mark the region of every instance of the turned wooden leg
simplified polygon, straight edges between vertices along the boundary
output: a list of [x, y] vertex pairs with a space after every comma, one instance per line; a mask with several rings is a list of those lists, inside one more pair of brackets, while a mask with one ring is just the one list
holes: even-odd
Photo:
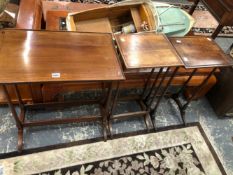
[[224, 26], [220, 24], [219, 24], [217, 28], [215, 30], [211, 36], [214, 40], [221, 31]]
[[17, 149], [18, 147], [18, 152], [21, 153], [23, 149], [23, 129], [18, 129], [18, 142]]
[[155, 126], [153, 122], [149, 113], [144, 116], [144, 121], [146, 125], [147, 129], [147, 132], [149, 132], [153, 129], [155, 129]]
[[196, 8], [199, 2], [199, 0], [195, 0], [194, 3], [191, 8], [189, 12], [190, 15], [192, 15]]

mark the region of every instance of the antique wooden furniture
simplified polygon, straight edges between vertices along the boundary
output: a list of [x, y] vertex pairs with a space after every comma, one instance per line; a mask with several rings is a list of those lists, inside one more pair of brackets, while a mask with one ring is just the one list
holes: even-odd
[[[121, 100], [118, 97], [120, 87], [120, 83], [118, 81], [117, 87], [116, 94], [114, 98], [114, 102], [113, 107], [110, 114], [109, 121], [109, 128], [112, 129], [111, 124], [113, 120], [117, 120], [132, 117], [144, 117], [145, 123], [148, 130], [152, 128], [153, 124], [151, 120], [150, 114], [154, 114], [162, 98], [165, 94], [180, 66], [184, 66], [176, 52], [165, 35], [153, 33], [142, 33], [138, 34], [116, 35], [115, 36], [120, 55], [121, 55], [121, 60], [124, 66], [124, 72], [126, 76], [127, 71], [138, 69], [143, 69], [147, 68], [152, 70], [147, 74], [147, 80], [144, 85], [144, 89], [142, 95], [138, 97], [133, 98], [130, 100], [137, 100], [141, 108], [141, 111], [125, 113], [121, 114], [115, 114], [114, 112], [118, 99]], [[153, 102], [158, 95], [160, 95], [157, 101], [155, 106], [153, 106]], [[167, 80], [165, 83], [165, 79]], [[164, 86], [164, 88], [161, 87]]]
[[[19, 8], [17, 17], [16, 26], [17, 29], [26, 29], [41, 30], [42, 15], [41, 0], [20, 0]], [[43, 100], [41, 92], [41, 85], [27, 86], [29, 85], [20, 85], [18, 86], [21, 92], [22, 98], [24, 102], [29, 102], [33, 100], [35, 101], [41, 101]], [[14, 86], [8, 85], [7, 88], [11, 97], [13, 101], [13, 102], [17, 102], [17, 98], [14, 90]], [[0, 87], [0, 104], [6, 104], [7, 102], [6, 97], [5, 99], [4, 93], [2, 87]], [[33, 92], [33, 99], [31, 93], [28, 92]]]
[[[121, 67], [118, 61], [112, 41], [112, 36], [108, 34], [61, 32], [31, 31], [19, 30], [3, 30], [0, 34], [0, 44], [1, 48], [0, 57], [0, 83], [3, 87], [7, 100], [18, 129], [18, 150], [21, 151], [23, 144], [23, 131], [25, 127], [29, 127], [45, 125], [63, 124], [77, 122], [99, 121], [103, 128], [103, 134], [106, 141], [107, 135], [107, 116], [111, 98], [112, 88], [112, 81], [124, 80], [124, 76], [121, 70]], [[18, 85], [25, 84], [57, 83], [82, 82], [96, 82], [94, 81], [105, 82], [109, 87], [108, 93], [104, 93], [106, 89], [103, 87], [103, 96], [98, 99], [93, 100], [50, 103], [41, 103], [23, 104], [18, 86]], [[75, 118], [36, 120], [28, 121], [25, 116], [26, 111], [37, 108], [56, 107], [61, 107], [75, 105], [92, 104], [95, 103], [99, 104], [101, 113], [99, 116], [82, 116]], [[19, 102], [20, 109], [20, 114], [18, 115], [13, 105], [7, 89], [6, 85], [13, 85]]]
[[[73, 91], [84, 88], [93, 88], [93, 89], [97, 88], [97, 89], [101, 87], [100, 84], [87, 84], [82, 86], [82, 87], [75, 85], [71, 84], [69, 85], [64, 85], [66, 86], [58, 85], [54, 86], [48, 85], [44, 85], [43, 88], [43, 100], [46, 101], [52, 101], [54, 97], [55, 96], [59, 93], [62, 93], [69, 90], [69, 91]], [[128, 74], [127, 73], [128, 80], [121, 83], [121, 86], [127, 88], [141, 88], [146, 80], [147, 74], [145, 71], [138, 71], [136, 72], [132, 72]], [[66, 18], [66, 17], [68, 13], [67, 11], [48, 11], [47, 14], [46, 25], [46, 29], [49, 30], [62, 30], [60, 24], [60, 20]], [[198, 72], [194, 78], [189, 82], [188, 86], [187, 90], [186, 88], [187, 95], [190, 90], [190, 88], [197, 86], [202, 82], [205, 75], [207, 75], [210, 70], [206, 69], [198, 69]], [[189, 70], [186, 70], [181, 68], [178, 70], [180, 74], [177, 74], [172, 82], [173, 86], [179, 86], [183, 84], [188, 78]], [[216, 83], [216, 79], [215, 76], [212, 76], [206, 85], [202, 90], [195, 98], [199, 98], [205, 95], [212, 86]], [[131, 80], [131, 77], [135, 78], [133, 79], [135, 80]], [[137, 77], [139, 79], [134, 79]]]
[[[207, 82], [210, 77], [215, 73], [218, 67], [228, 67], [232, 65], [233, 65], [233, 61], [225, 54], [224, 53], [218, 45], [210, 38], [198, 36], [194, 36], [190, 37], [170, 38], [170, 40], [173, 45], [182, 59], [186, 69], [191, 69], [193, 70], [189, 78], [184, 84], [180, 91], [173, 95], [173, 98], [176, 102], [179, 107], [179, 108], [183, 122], [186, 124], [185, 116], [185, 112], [188, 106], [195, 96], [203, 87]], [[198, 68], [212, 68], [212, 70], [209, 74], [203, 81], [200, 86], [195, 88], [192, 94], [185, 104], [182, 104], [179, 99], [179, 96], [182, 91], [186, 88], [187, 84], [192, 78], [196, 73]]]
[[[218, 27], [216, 29], [212, 35], [213, 40], [214, 39], [216, 38], [218, 34], [224, 26], [232, 26], [233, 24], [233, 1], [231, 0], [215, 0], [214, 2], [211, 0], [201, 0], [201, 1], [207, 8], [211, 13], [217, 20], [219, 23]], [[191, 15], [194, 11], [200, 0], [195, 0], [193, 5], [189, 12]]]
[[216, 85], [209, 91], [207, 95], [208, 99], [214, 110], [219, 117], [228, 116], [233, 116], [233, 90], [232, 92], [233, 86], [233, 68], [232, 67], [228, 68], [222, 69], [221, 73], [218, 75], [217, 76], [218, 81]]
[[151, 10], [149, 6], [143, 2], [139, 4], [132, 4], [116, 5], [106, 6], [90, 10], [73, 13], [69, 13], [67, 17], [67, 27], [69, 31], [73, 31], [84, 32], [82, 31], [91, 32], [110, 32], [114, 33], [117, 32], [122, 31], [122, 27], [131, 24], [135, 27], [135, 32], [139, 32], [144, 31], [142, 24], [145, 23], [149, 26], [147, 30], [155, 30], [155, 20]]
[[[78, 85], [74, 83], [58, 84], [49, 84], [45, 83], [33, 85], [18, 85], [22, 96], [23, 102], [49, 102], [57, 100], [57, 95], [61, 101], [63, 95], [67, 92], [72, 92], [82, 90], [86, 88], [89, 89], [101, 89], [101, 83], [83, 83]], [[68, 3], [64, 6], [56, 8], [54, 7], [54, 3], [56, 4], [59, 2], [52, 2], [44, 1], [42, 6], [47, 8], [47, 14], [45, 19], [46, 25], [46, 29], [56, 31], [60, 30], [60, 18], [66, 18], [68, 12], [75, 10], [83, 9], [86, 10], [103, 6], [102, 4], [94, 4], [72, 3]], [[40, 30], [42, 25], [37, 22], [43, 21], [42, 16], [42, 9], [40, 1], [32, 0], [21, 0], [18, 19], [17, 24], [17, 28], [26, 29], [33, 29]], [[147, 73], [143, 71], [139, 71], [137, 72], [132, 72], [131, 74], [127, 74], [128, 80], [121, 84], [122, 87], [129, 88], [141, 88], [146, 80], [147, 76]], [[188, 92], [190, 91], [190, 87], [199, 86], [206, 74], [208, 74], [209, 70], [204, 69], [199, 69], [195, 77], [190, 81], [186, 90]], [[173, 85], [178, 86], [183, 84], [187, 80], [189, 71], [184, 69], [179, 69], [179, 75], [178, 73], [172, 82]], [[208, 91], [216, 82], [216, 79], [213, 75], [206, 85], [202, 90], [196, 97], [198, 98], [204, 96]], [[17, 97], [14, 90], [14, 86], [8, 85], [7, 87], [13, 102], [17, 102]], [[0, 104], [4, 104], [7, 103], [2, 89], [0, 86]], [[130, 80], [132, 76], [135, 79]], [[64, 9], [61, 11], [59, 10]]]

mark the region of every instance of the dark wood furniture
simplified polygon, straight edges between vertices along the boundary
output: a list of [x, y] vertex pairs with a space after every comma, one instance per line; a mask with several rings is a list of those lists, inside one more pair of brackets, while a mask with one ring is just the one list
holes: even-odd
[[[147, 80], [144, 85], [144, 89], [142, 94], [133, 98], [128, 98], [131, 100], [136, 100], [141, 107], [141, 111], [124, 113], [120, 114], [113, 114], [118, 100], [122, 100], [119, 96], [120, 82], [118, 82], [117, 87], [116, 93], [114, 98], [113, 107], [110, 114], [109, 121], [109, 127], [111, 131], [111, 121], [133, 117], [143, 117], [148, 130], [152, 129], [154, 124], [152, 123], [150, 115], [154, 115], [155, 112], [161, 100], [165, 94], [180, 66], [183, 66], [183, 64], [176, 52], [165, 35], [153, 33], [143, 33], [139, 34], [115, 35], [116, 42], [122, 59], [121, 60], [124, 66], [124, 72], [127, 77], [128, 71], [138, 69], [138, 70], [146, 68], [151, 69], [151, 72], [148, 72], [147, 76]], [[153, 105], [154, 99], [159, 96], [155, 106]], [[158, 72], [156, 68], [160, 70]], [[167, 80], [165, 83], [165, 79]], [[125, 96], [123, 99], [125, 100]]]
[[[41, 0], [20, 0], [19, 8], [17, 17], [16, 26], [17, 29], [26, 29], [41, 30], [42, 23], [42, 15]], [[22, 98], [24, 102], [29, 102], [33, 100], [35, 101], [42, 101], [42, 94], [40, 94], [41, 90], [41, 85], [27, 86], [29, 85], [20, 85], [18, 86], [21, 92]], [[11, 97], [13, 101], [13, 102], [17, 102], [17, 98], [14, 90], [14, 86], [8, 85], [7, 88]], [[0, 104], [6, 104], [7, 102], [6, 97], [5, 99], [4, 93], [2, 87], [0, 87]], [[31, 93], [28, 92], [33, 92], [33, 99]]]
[[[70, 84], [65, 87], [61, 85], [54, 87], [56, 86], [47, 85], [43, 86], [43, 100], [46, 101], [52, 101], [54, 97], [55, 96], [59, 93], [62, 93], [68, 90], [72, 91], [84, 88], [85, 87], [90, 88], [97, 89], [101, 87], [99, 84], [89, 84], [84, 85], [81, 87], [76, 85]], [[65, 19], [68, 13], [67, 11], [48, 11], [47, 14], [46, 25], [46, 29], [49, 30], [61, 30], [60, 23], [60, 19]], [[128, 76], [127, 81], [122, 82], [120, 86], [127, 88], [139, 88], [143, 87], [144, 82], [146, 81], [147, 73], [138, 71], [135, 73], [131, 72], [133, 73], [126, 75]], [[199, 75], [197, 75], [190, 81], [188, 85], [187, 92], [189, 92], [190, 87], [197, 86], [203, 81], [204, 76], [201, 75], [206, 75], [211, 70], [205, 69], [199, 69], [198, 71]], [[178, 86], [183, 85], [183, 84], [188, 78], [189, 77], [184, 75], [188, 75], [188, 70], [183, 69], [179, 69], [179, 75], [176, 75], [176, 76], [172, 82], [173, 86]], [[208, 91], [216, 82], [216, 77], [212, 76], [206, 85], [202, 90], [195, 98], [199, 98], [205, 95]], [[131, 77], [134, 77], [134, 80], [131, 80]], [[135, 79], [136, 75], [138, 78], [138, 80]], [[56, 89], [56, 92], [53, 90]]]
[[211, 90], [207, 95], [208, 99], [214, 110], [219, 117], [228, 116], [233, 116], [233, 68], [231, 67], [229, 68], [222, 69], [221, 73], [218, 75], [217, 76], [218, 81], [217, 83]]
[[[172, 97], [176, 102], [180, 110], [181, 116], [184, 123], [185, 125], [186, 123], [185, 116], [185, 112], [190, 103], [194, 98], [197, 93], [202, 89], [207, 82], [210, 77], [216, 72], [217, 68], [222, 67], [228, 67], [232, 65], [233, 65], [233, 60], [228, 57], [214, 41], [210, 38], [198, 36], [192, 36], [194, 37], [170, 38], [171, 42], [177, 51], [183, 61], [184, 65], [186, 69], [191, 69], [193, 70], [189, 78], [184, 84], [180, 91], [173, 95]], [[186, 87], [188, 82], [189, 82], [196, 73], [198, 68], [212, 68], [212, 70], [209, 74], [203, 81], [200, 86], [195, 88], [192, 94], [185, 104], [182, 104], [179, 99], [179, 96]]]
[[[0, 44], [1, 48], [0, 57], [0, 83], [2, 86], [7, 100], [18, 129], [18, 150], [21, 151], [23, 144], [23, 131], [25, 127], [29, 127], [45, 125], [64, 124], [68, 123], [81, 122], [96, 121], [100, 122], [103, 127], [103, 132], [105, 140], [107, 139], [107, 118], [111, 98], [112, 88], [112, 82], [125, 79], [119, 64], [112, 41], [112, 36], [109, 34], [85, 33], [65, 32], [28, 31], [22, 30], [2, 30], [0, 34]], [[96, 82], [94, 81], [102, 82], [106, 85], [103, 88], [103, 96], [99, 99], [94, 100], [80, 101], [44, 103], [23, 104], [20, 91], [17, 85], [26, 84], [56, 83], [77, 82]], [[76, 118], [56, 119], [29, 121], [25, 117], [26, 110], [31, 110], [36, 108], [55, 107], [60, 107], [76, 105], [92, 104], [95, 103], [99, 104], [101, 113], [99, 116], [81, 116]], [[15, 91], [19, 102], [20, 114], [18, 115], [13, 105], [7, 89], [6, 85], [13, 85]], [[107, 85], [109, 93], [105, 93]]]
[[[42, 0], [21, 0], [20, 3], [16, 27], [18, 29], [26, 29], [41, 30], [43, 18], [42, 11]], [[23, 102], [33, 102], [54, 101], [54, 97], [65, 88], [58, 86], [54, 87], [54, 85], [37, 84], [35, 85], [19, 85], [18, 87], [20, 90]], [[73, 3], [69, 3], [61, 2], [66, 4], [67, 9], [66, 13], [68, 13], [68, 10], [74, 10], [74, 11], [86, 9], [91, 9], [103, 6], [103, 4], [93, 4]], [[17, 103], [17, 97], [15, 93], [14, 87], [8, 84], [7, 88], [9, 92], [11, 98], [14, 103]], [[6, 104], [7, 102], [2, 87], [0, 87], [0, 104]], [[78, 85], [78, 86], [71, 83], [70, 85], [66, 85], [67, 89], [66, 91], [70, 90], [73, 91], [75, 86], [76, 88], [75, 90], [81, 89], [82, 91], [83, 86]], [[48, 9], [52, 9], [56, 11], [55, 7], [54, 9], [54, 2], [43, 1], [43, 5]], [[58, 17], [56, 23], [54, 18], [47, 23], [51, 26], [59, 27], [59, 21], [60, 17]], [[56, 93], [53, 90], [52, 92], [50, 87], [57, 90]], [[48, 28], [48, 30], [57, 30], [53, 28], [51, 29]], [[85, 88], [92, 88], [90, 85]], [[101, 84], [97, 87], [101, 88]]]
[[[211, 13], [217, 20], [219, 23], [218, 27], [216, 29], [212, 35], [212, 38], [215, 39], [224, 26], [232, 26], [233, 24], [233, 1], [231, 0], [201, 0], [201, 1], [207, 8]], [[194, 11], [200, 0], [195, 0], [193, 5], [189, 13], [192, 14], [193, 14]]]

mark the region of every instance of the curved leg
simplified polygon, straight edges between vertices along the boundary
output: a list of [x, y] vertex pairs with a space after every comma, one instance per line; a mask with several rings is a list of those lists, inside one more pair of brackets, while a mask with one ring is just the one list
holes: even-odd
[[23, 129], [18, 129], [18, 142], [17, 149], [18, 147], [18, 152], [21, 153], [23, 149]]
[[112, 122], [111, 119], [108, 123], [108, 127], [110, 135], [111, 140], [112, 138]]
[[153, 129], [155, 129], [154, 123], [153, 123], [150, 115], [148, 114], [147, 113], [144, 117], [144, 119], [147, 129], [148, 132]]
[[105, 143], [107, 140], [108, 134], [107, 133], [107, 129], [105, 124], [103, 124], [103, 135]]

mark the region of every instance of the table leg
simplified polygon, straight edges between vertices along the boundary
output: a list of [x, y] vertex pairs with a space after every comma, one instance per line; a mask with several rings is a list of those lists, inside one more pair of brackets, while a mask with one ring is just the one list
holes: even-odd
[[25, 109], [23, 101], [18, 87], [16, 84], [14, 84], [15, 92], [18, 99], [20, 109], [20, 111], [21, 109], [19, 118], [23, 124], [24, 121], [25, 119]]
[[190, 15], [192, 15], [196, 8], [200, 0], [195, 0], [189, 12]]
[[161, 88], [164, 81], [167, 76], [168, 72], [169, 74], [170, 68], [168, 67], [166, 71], [163, 75], [161, 80], [160, 81], [159, 85], [158, 86], [155, 90], [153, 94], [153, 96], [151, 93], [152, 97], [151, 102], [150, 100], [148, 107], [147, 105], [147, 110], [150, 111], [151, 111], [152, 106], [154, 99], [155, 101], [156, 96], [158, 96], [159, 92], [159, 91]]
[[195, 98], [196, 94], [198, 94], [202, 89], [208, 81], [212, 75], [213, 75], [217, 68], [213, 68], [213, 69], [205, 79], [205, 81], [204, 79], [200, 86], [196, 88], [196, 89], [192, 95], [188, 100], [187, 102], [183, 107], [184, 110], [187, 108], [191, 101]]
[[147, 78], [143, 91], [142, 96], [141, 95], [142, 99], [143, 99], [149, 86], [151, 78], [155, 70], [155, 68], [153, 68], [150, 73], [148, 77]]
[[[155, 79], [154, 80], [154, 81], [151, 88], [150, 89], [148, 94], [144, 99], [145, 102], [148, 101], [148, 100], [151, 95], [153, 91], [156, 86], [157, 83], [160, 76], [163, 71], [164, 68], [160, 68], [160, 69]], [[148, 77], [149, 83], [151, 79], [151, 77], [152, 76]]]
[[197, 69], [194, 69], [192, 73], [191, 73], [189, 77], [183, 85], [178, 92], [172, 95], [172, 98], [178, 98], [180, 94], [184, 91], [190, 81], [197, 71]]
[[113, 82], [111, 82], [109, 87], [108, 90], [106, 101], [104, 107], [103, 122], [103, 130], [104, 140], [107, 141], [107, 137], [109, 132], [108, 120], [109, 114], [110, 116], [111, 106], [111, 102], [113, 87]]
[[[213, 68], [213, 69], [209, 74], [203, 81], [200, 86], [197, 87], [194, 92], [184, 105], [182, 105], [178, 98], [179, 97], [175, 98], [173, 97], [174, 100], [177, 104], [179, 108], [182, 120], [185, 126], [186, 124], [185, 114], [187, 107], [188, 107], [190, 103], [195, 97], [202, 89], [206, 84], [212, 75], [213, 75], [217, 68]], [[193, 73], [192, 73], [190, 77], [194, 76], [193, 75]], [[192, 71], [194, 72], [197, 70]]]
[[117, 82], [115, 95], [113, 100], [109, 115], [109, 117], [108, 122], [110, 123], [108, 123], [110, 136], [112, 139], [112, 119], [113, 113], [117, 104], [118, 95], [119, 95], [120, 82]]
[[7, 89], [6, 85], [3, 85], [3, 90], [8, 103], [10, 109], [12, 113], [13, 118], [14, 117], [18, 131], [18, 151], [21, 152], [22, 152], [23, 146], [23, 121], [21, 121], [22, 119], [21, 120], [17, 113], [13, 104], [11, 98]]
[[224, 26], [220, 24], [219, 24], [211, 36], [214, 40], [221, 31]]
[[[150, 116], [155, 115], [155, 113], [162, 99], [166, 93], [171, 84], [171, 83], [175, 76], [179, 68], [180, 67], [176, 67], [168, 81], [165, 87], [164, 88], [163, 92], [162, 93], [159, 97], [155, 106], [151, 111], [150, 113], [152, 115]], [[155, 94], [154, 98], [156, 96]]]

